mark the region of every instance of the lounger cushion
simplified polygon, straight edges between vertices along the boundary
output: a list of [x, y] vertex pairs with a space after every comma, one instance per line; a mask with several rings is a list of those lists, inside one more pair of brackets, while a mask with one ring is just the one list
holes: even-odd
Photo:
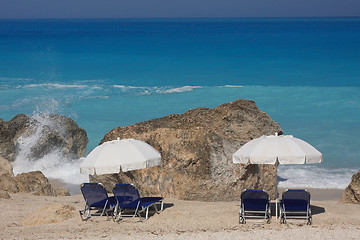
[[307, 211], [308, 203], [308, 201], [304, 200], [286, 199], [288, 200], [282, 200], [281, 203], [283, 205], [285, 205], [285, 210], [288, 211]]
[[268, 200], [262, 199], [243, 199], [244, 209], [249, 210], [257, 210], [259, 211], [264, 210], [262, 211], [266, 210], [266, 206], [268, 202]]

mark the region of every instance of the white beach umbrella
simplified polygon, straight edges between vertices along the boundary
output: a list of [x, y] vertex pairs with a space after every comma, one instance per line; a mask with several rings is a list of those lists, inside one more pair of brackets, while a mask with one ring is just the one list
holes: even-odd
[[[279, 136], [277, 134], [269, 136], [264, 136], [252, 140], [245, 144], [237, 151], [233, 155], [233, 163], [254, 164], [294, 164], [317, 163], [322, 162], [322, 153], [306, 142], [291, 135], [283, 135]], [[278, 198], [276, 195], [276, 219], [278, 216]], [[276, 185], [276, 194], [277, 192], [277, 183]]]
[[300, 139], [294, 137], [290, 135], [284, 135], [278, 136], [277, 134], [270, 136], [263, 136], [259, 138], [254, 139], [250, 141], [244, 145], [237, 151], [233, 155], [233, 163], [254, 164], [295, 164], [314, 163], [318, 163], [322, 162], [322, 154], [316, 149], [312, 146], [306, 142]]
[[[245, 144], [237, 151], [233, 155], [233, 163], [254, 164], [293, 164], [316, 163], [322, 162], [322, 153], [306, 142], [290, 135], [281, 135], [279, 137], [277, 133], [274, 135], [268, 136], [264, 136], [252, 140]], [[276, 219], [278, 216], [277, 205], [278, 199], [276, 195]], [[276, 185], [276, 194], [277, 192], [277, 183]]]
[[160, 165], [161, 161], [161, 156], [159, 152], [150, 145], [142, 141], [133, 139], [124, 139], [120, 140], [119, 137], [117, 140], [109, 141], [102, 144], [93, 149], [88, 155], [80, 166], [80, 172], [86, 174], [95, 174], [99, 175], [104, 174], [119, 173], [121, 169], [123, 172], [140, 169]]

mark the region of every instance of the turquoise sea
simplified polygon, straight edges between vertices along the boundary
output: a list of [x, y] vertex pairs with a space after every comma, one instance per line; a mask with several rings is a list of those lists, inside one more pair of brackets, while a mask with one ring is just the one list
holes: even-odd
[[[213, 107], [240, 98], [254, 100], [262, 111], [266, 112], [281, 126], [285, 133], [306, 140], [324, 154], [324, 162], [316, 165], [279, 166], [279, 187], [345, 188], [350, 181], [352, 174], [360, 170], [360, 18], [240, 18], [236, 19], [134, 19], [88, 20], [0, 20], [0, 118], [7, 121], [20, 113], [37, 116], [42, 113], [59, 113], [72, 118], [88, 132], [89, 141], [87, 153], [98, 144], [106, 132], [118, 126], [124, 126], [175, 113], [181, 113], [195, 107]], [[26, 143], [13, 166], [16, 173], [38, 169], [43, 171], [49, 178], [57, 178], [69, 183], [80, 183], [86, 179], [79, 172], [79, 160], [72, 161], [64, 159], [56, 152], [36, 161], [26, 159]], [[40, 119], [44, 123], [50, 120]]]

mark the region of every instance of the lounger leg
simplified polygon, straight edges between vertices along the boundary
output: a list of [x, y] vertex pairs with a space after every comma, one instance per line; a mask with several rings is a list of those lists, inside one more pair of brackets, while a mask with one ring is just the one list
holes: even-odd
[[148, 218], [149, 207], [147, 207], [146, 210], [146, 215], [145, 220], [149, 219]]
[[283, 221], [284, 219], [284, 213], [282, 209], [282, 207], [280, 207], [280, 215], [279, 213], [280, 217], [279, 215], [280, 219], [280, 222], [281, 224], [285, 222]]
[[239, 222], [240, 224], [244, 224], [245, 223], [245, 219], [244, 218], [240, 213], [239, 218]]
[[240, 207], [239, 218], [239, 222], [240, 224], [244, 224], [245, 222], [245, 215], [244, 211], [243, 206]]
[[86, 219], [84, 220], [86, 220], [91, 217], [90, 212], [90, 208], [87, 204], [87, 202], [86, 200], [83, 212], [83, 215], [85, 215], [87, 211]]
[[91, 211], [90, 207], [88, 207], [87, 212], [87, 218], [90, 218], [91, 216], [91, 212], [89, 211]]
[[100, 216], [104, 216], [103, 215], [105, 211], [107, 206], [108, 200], [107, 200], [104, 207], [102, 212]]
[[114, 221], [117, 217], [119, 208], [119, 205], [118, 202], [114, 209], [113, 216]]
[[139, 200], [135, 211], [133, 217], [135, 217], [138, 213], [139, 217], [141, 217], [140, 213], [138, 211], [140, 205], [140, 201]]
[[165, 200], [161, 200], [161, 211], [163, 211], [164, 201]]
[[[89, 210], [87, 209], [87, 205], [85, 203], [84, 210], [81, 210], [79, 211], [81, 219], [82, 219], [82, 221], [88, 220], [90, 217], [89, 218], [90, 212], [90, 208]], [[84, 216], [87, 215], [86, 216], [84, 219], [83, 216]], [[87, 214], [86, 214], [87, 210], [88, 212]]]
[[[158, 209], [156, 205], [157, 204], [153, 204], [153, 205], [155, 209], [156, 213], [159, 213]], [[150, 207], [150, 206], [149, 205], [149, 207]]]
[[267, 223], [270, 223], [271, 213], [271, 209], [269, 205], [267, 205], [265, 216], [265, 222], [267, 219]]
[[266, 221], [267, 215], [267, 208], [266, 206], [264, 217], [264, 221]]
[[87, 207], [87, 203], [85, 202], [84, 210], [83, 211], [84, 216], [85, 215]]
[[119, 210], [118, 217], [119, 220], [122, 219], [122, 212], [123, 211]]
[[308, 207], [307, 216], [307, 225], [311, 225], [312, 223], [311, 209], [309, 205]]

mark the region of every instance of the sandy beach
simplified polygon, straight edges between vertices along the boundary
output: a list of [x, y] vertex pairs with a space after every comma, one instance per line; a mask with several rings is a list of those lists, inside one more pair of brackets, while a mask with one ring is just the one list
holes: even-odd
[[[358, 239], [360, 235], [360, 205], [339, 203], [338, 198], [342, 190], [326, 189], [310, 189], [312, 199], [313, 224], [309, 226], [302, 223], [294, 223], [282, 224], [273, 216], [270, 223], [248, 223], [243, 225], [238, 223], [239, 201], [229, 202], [210, 202], [188, 201], [173, 199], [165, 199], [165, 210], [158, 214], [154, 214], [146, 221], [140, 222], [138, 218], [126, 218], [118, 223], [106, 217], [93, 217], [87, 221], [82, 221], [78, 211], [83, 208], [84, 202], [82, 195], [78, 194], [64, 197], [51, 197], [37, 196], [27, 193], [21, 193], [11, 194], [11, 199], [0, 199], [0, 204], [2, 220], [0, 224], [1, 231], [0, 238], [5, 239], [138, 239], [263, 239], [352, 239]], [[46, 213], [38, 210], [50, 206], [48, 213], [50, 217], [57, 213], [52, 213], [51, 208], [55, 204], [62, 204], [74, 206], [67, 220], [49, 224], [28, 225], [26, 221], [33, 212], [35, 216]]]

